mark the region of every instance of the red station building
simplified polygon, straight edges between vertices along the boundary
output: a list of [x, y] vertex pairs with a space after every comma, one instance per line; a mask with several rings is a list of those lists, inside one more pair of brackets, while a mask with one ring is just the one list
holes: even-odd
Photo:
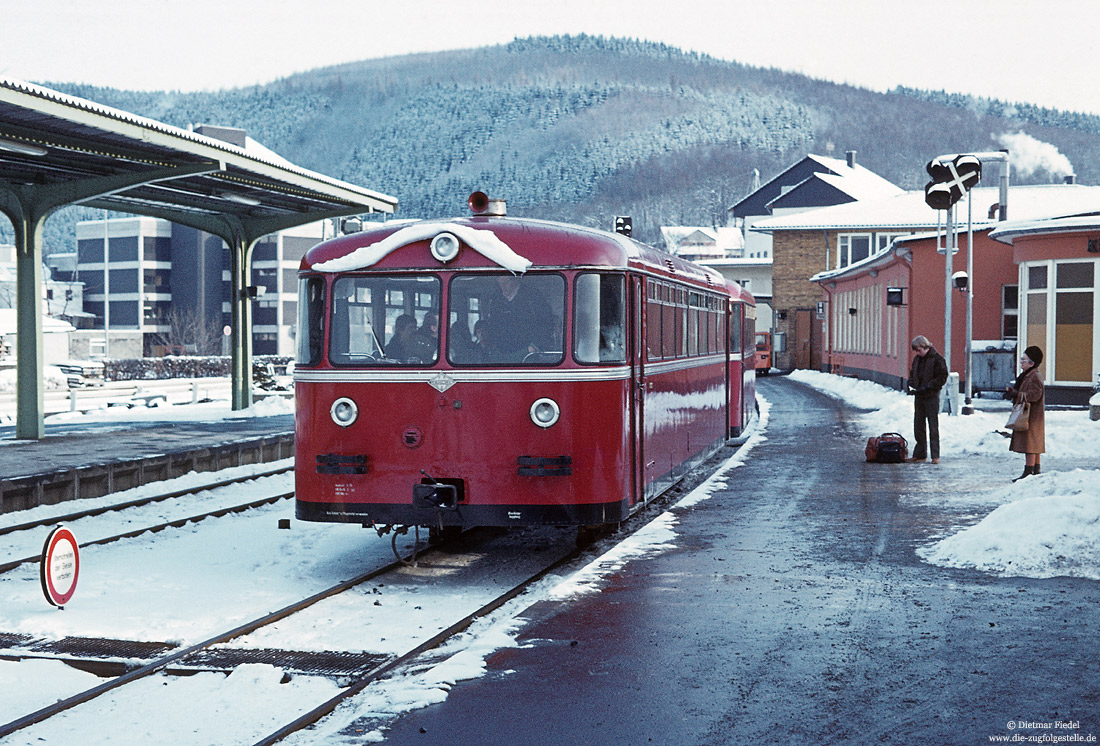
[[[821, 368], [899, 388], [905, 387], [911, 358], [910, 339], [922, 333], [944, 354], [966, 392], [967, 292], [973, 292], [972, 329], [974, 370], [970, 382], [976, 396], [984, 390], [1000, 392], [1015, 373], [1015, 348], [1036, 344], [1045, 351], [1044, 371], [1050, 404], [1086, 402], [1100, 371], [1100, 341], [1096, 340], [1100, 251], [1100, 187], [1068, 184], [1011, 187], [1007, 207], [999, 205], [997, 188], [976, 188], [956, 206], [957, 251], [952, 254], [950, 269], [945, 263], [943, 216], [925, 205], [923, 192], [910, 192], [887, 199], [862, 201], [764, 221], [755, 228], [771, 232], [778, 246], [785, 231], [828, 236], [831, 267], [810, 279], [821, 288], [822, 298], [817, 307]], [[843, 249], [859, 236], [870, 236], [869, 245], [886, 245], [854, 263]], [[968, 268], [969, 226], [974, 248], [972, 272], [963, 291], [955, 288], [950, 276]], [[950, 350], [946, 346], [945, 308], [951, 295]], [[997, 221], [998, 214], [1010, 214], [1012, 221]], [[887, 234], [890, 242], [872, 240]]]

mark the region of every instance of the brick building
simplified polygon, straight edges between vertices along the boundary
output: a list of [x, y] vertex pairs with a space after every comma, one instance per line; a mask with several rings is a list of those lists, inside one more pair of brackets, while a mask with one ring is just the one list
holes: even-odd
[[[967, 269], [967, 201], [960, 202], [959, 251], [947, 266], [942, 248], [943, 240], [937, 228], [939, 215], [925, 204], [923, 191], [914, 191], [890, 200], [870, 201], [824, 209], [771, 222], [778, 254], [801, 255], [803, 264], [789, 263], [804, 273], [815, 258], [823, 268], [811, 279], [789, 281], [790, 295], [802, 304], [785, 321], [799, 348], [791, 353], [792, 367], [830, 369], [899, 388], [905, 383], [910, 355], [908, 342], [919, 333], [928, 337], [966, 381], [966, 294], [951, 290], [951, 345], [946, 345], [947, 274]], [[1068, 248], [1034, 250], [1034, 236], [1045, 230], [1064, 242], [1057, 229], [1064, 224], [1043, 218], [1100, 213], [1100, 186], [1071, 185], [1014, 186], [1007, 197], [1015, 221], [998, 223], [992, 207], [998, 204], [997, 188], [973, 188], [974, 276], [967, 282], [973, 294], [973, 339], [996, 342], [1037, 342], [1055, 358], [1059, 348], [1066, 359], [1057, 378], [1048, 379], [1048, 384], [1066, 391], [1051, 392], [1051, 401], [1072, 395], [1099, 363], [1092, 360], [1092, 326], [1076, 323], [1044, 325], [1033, 319], [1091, 317], [1093, 285], [1071, 274], [1083, 271], [1089, 243], [1080, 237]], [[1071, 266], [1056, 294], [1028, 286], [1033, 265], [1039, 278], [1060, 277], [1062, 259]], [[876, 247], [869, 255], [855, 259], [851, 249], [856, 236]], [[902, 303], [889, 301], [888, 287], [900, 290]], [[803, 294], [803, 284], [817, 289], [816, 298]], [[1095, 230], [1096, 219], [1088, 218], [1082, 231]], [[1014, 254], [1006, 242], [1019, 242]], [[1072, 343], [1059, 345], [1059, 334]], [[1080, 353], [1087, 338], [1089, 354]]]
[[815, 310], [821, 291], [808, 280], [826, 266], [835, 237], [816, 229], [784, 232], [778, 244], [773, 232], [758, 228], [777, 220], [828, 207], [850, 204], [862, 200], [881, 199], [903, 194], [901, 189], [856, 163], [856, 151], [848, 151], [844, 160], [810, 154], [781, 172], [730, 208], [731, 215], [745, 233], [745, 257], [762, 259], [770, 263], [769, 300], [771, 314], [768, 325], [758, 325], [758, 330], [775, 332], [775, 364], [782, 368], [820, 366], [820, 342], [815, 335]]

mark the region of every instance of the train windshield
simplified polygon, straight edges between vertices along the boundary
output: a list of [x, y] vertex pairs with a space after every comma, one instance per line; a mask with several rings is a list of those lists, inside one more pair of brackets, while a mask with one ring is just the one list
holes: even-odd
[[501, 274], [458, 275], [451, 282], [449, 292], [448, 360], [454, 365], [510, 364], [535, 365], [555, 365], [563, 360], [565, 281], [561, 274], [528, 274], [523, 275]]
[[435, 276], [375, 276], [366, 277], [349, 276], [337, 279], [333, 284], [330, 350], [330, 361], [337, 365], [429, 365], [437, 361], [439, 348], [439, 321], [440, 279]]

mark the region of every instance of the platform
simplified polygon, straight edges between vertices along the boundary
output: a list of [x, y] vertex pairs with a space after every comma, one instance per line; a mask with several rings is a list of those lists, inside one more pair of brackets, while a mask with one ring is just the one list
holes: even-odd
[[[757, 381], [770, 410], [765, 437], [705, 500], [670, 509], [672, 538], [664, 538], [660, 549], [622, 563], [608, 561], [601, 583], [581, 582], [524, 610], [515, 621], [515, 641], [486, 656], [481, 667], [455, 656], [424, 675], [447, 694], [415, 690], [386, 699], [341, 731], [340, 743], [383, 741], [388, 746], [590, 746], [724, 746], [734, 744], [976, 744], [1011, 739], [1016, 722], [1068, 720], [1083, 743], [1099, 732], [1096, 635], [1100, 622], [1100, 582], [1075, 577], [1030, 578], [922, 562], [918, 550], [977, 521], [996, 507], [989, 494], [1012, 484], [1024, 461], [1018, 453], [967, 454], [946, 447], [941, 464], [867, 464], [860, 411], [783, 377]], [[1078, 459], [1053, 449], [1043, 459], [1045, 474], [1100, 468], [1100, 458]], [[392, 719], [381, 715], [400, 695], [435, 702]], [[962, 422], [945, 416], [939, 419], [944, 433]]]
[[0, 514], [73, 499], [98, 496], [186, 474], [283, 459], [293, 456], [293, 415], [210, 421], [91, 424], [82, 426], [62, 426], [48, 431], [42, 440], [16, 440], [11, 428], [0, 429]]

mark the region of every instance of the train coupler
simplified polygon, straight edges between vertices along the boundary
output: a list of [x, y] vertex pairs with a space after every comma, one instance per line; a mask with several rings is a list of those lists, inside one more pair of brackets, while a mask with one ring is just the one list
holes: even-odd
[[451, 510], [456, 509], [458, 502], [458, 494], [455, 485], [436, 482], [428, 484], [417, 484], [413, 486], [413, 506], [441, 510]]

